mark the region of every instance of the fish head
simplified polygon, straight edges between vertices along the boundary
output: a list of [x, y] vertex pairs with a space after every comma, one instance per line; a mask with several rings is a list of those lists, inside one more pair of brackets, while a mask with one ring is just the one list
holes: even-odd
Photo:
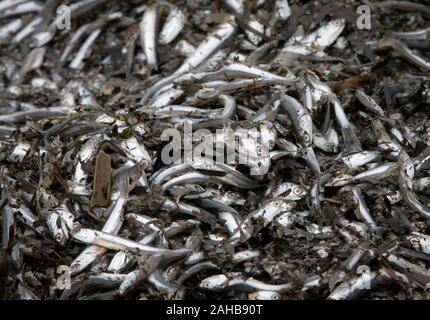
[[221, 274], [220, 275], [216, 275], [206, 278], [200, 283], [199, 287], [206, 290], [215, 291], [220, 291], [224, 290], [227, 286], [229, 281], [228, 282], [228, 278], [225, 275]]

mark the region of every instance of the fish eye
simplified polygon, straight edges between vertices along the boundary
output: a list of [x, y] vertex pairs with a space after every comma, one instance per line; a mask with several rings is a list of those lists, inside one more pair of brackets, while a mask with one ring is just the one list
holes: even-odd
[[80, 224], [78, 222], [74, 222], [73, 225], [73, 230], [74, 232], [78, 232], [81, 228]]
[[305, 142], [309, 142], [310, 141], [310, 137], [309, 134], [305, 133], [303, 136], [303, 138]]
[[273, 206], [275, 207], [279, 207], [280, 206], [280, 202], [277, 200], [273, 202]]
[[300, 187], [295, 188], [293, 190], [294, 194], [298, 195], [301, 194], [302, 190]]
[[414, 237], [410, 239], [411, 244], [414, 245], [419, 245], [420, 243], [419, 238], [415, 237]]
[[203, 286], [206, 288], [209, 288], [210, 287], [210, 283], [208, 282], [203, 282]]

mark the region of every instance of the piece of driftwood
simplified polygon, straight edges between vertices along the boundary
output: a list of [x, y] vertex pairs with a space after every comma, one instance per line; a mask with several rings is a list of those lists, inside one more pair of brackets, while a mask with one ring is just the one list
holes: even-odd
[[111, 160], [111, 156], [102, 150], [100, 150], [97, 156], [96, 161], [94, 176], [93, 191], [91, 201], [91, 206], [93, 207], [98, 206], [102, 207], [106, 207], [110, 204], [111, 194], [111, 183], [112, 177]]

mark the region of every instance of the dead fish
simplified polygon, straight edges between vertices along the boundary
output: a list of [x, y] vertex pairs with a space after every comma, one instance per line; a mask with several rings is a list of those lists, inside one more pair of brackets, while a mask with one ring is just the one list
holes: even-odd
[[[380, 285], [389, 284], [394, 281], [389, 273], [383, 269], [378, 271], [368, 272], [364, 272], [361, 276], [356, 276], [350, 280], [342, 283], [329, 295], [328, 300], [345, 300], [356, 299], [367, 292], [368, 290]], [[395, 272], [396, 276], [407, 283], [409, 283], [406, 277], [399, 273]]]
[[353, 195], [358, 205], [358, 215], [369, 227], [373, 232], [377, 232], [380, 230], [379, 229], [376, 223], [372, 217], [368, 208], [365, 202], [360, 189], [357, 187], [353, 187], [352, 190]]
[[371, 111], [382, 117], [386, 116], [383, 110], [374, 100], [374, 99], [367, 95], [362, 91], [362, 90], [358, 89], [355, 92], [355, 94], [360, 103]]
[[[0, 204], [2, 219], [0, 273], [0, 295], [7, 299], [199, 299], [204, 298], [264, 300], [299, 299], [426, 299], [430, 275], [425, 265], [429, 262], [428, 209], [430, 155], [428, 109], [430, 93], [426, 50], [428, 46], [427, 7], [419, 3], [392, 1], [370, 4], [373, 23], [391, 25], [392, 32], [382, 28], [363, 32], [354, 27], [353, 11], [335, 6], [277, 0], [270, 3], [237, 0], [209, 1], [159, 2], [92, 0], [69, 1], [68, 7], [58, 7], [59, 1], [0, 0], [0, 153]], [[92, 189], [107, 194], [108, 207], [92, 206]], [[109, 164], [104, 173], [96, 156], [103, 151]], [[99, 182], [103, 174], [111, 178], [103, 187]], [[409, 13], [402, 18], [399, 9]], [[63, 288], [69, 278], [71, 287]], [[69, 29], [67, 11], [71, 12]]]
[[153, 5], [148, 8], [144, 13], [140, 25], [140, 30], [141, 44], [144, 49], [145, 54], [147, 61], [148, 69], [157, 71], [158, 67], [156, 48], [157, 30], [158, 10], [157, 5]]
[[184, 14], [178, 7], [171, 5], [169, 8], [169, 13], [164, 23], [159, 35], [159, 43], [163, 45], [168, 44], [174, 40], [182, 30], [187, 20], [186, 16]]
[[114, 235], [101, 231], [97, 231], [89, 229], [82, 228], [71, 235], [75, 240], [94, 245], [101, 246], [108, 249], [118, 250], [125, 251], [130, 251], [135, 253], [146, 254], [158, 254], [176, 256], [181, 256], [186, 255], [191, 252], [187, 249], [170, 250], [157, 248], [148, 246]]
[[414, 177], [414, 167], [412, 162], [408, 155], [404, 152], [402, 152], [399, 159], [400, 167], [398, 180], [400, 192], [403, 198], [408, 205], [414, 210], [418, 212], [425, 217], [430, 217], [430, 209], [428, 206], [421, 204], [417, 197], [413, 191], [412, 181]]
[[345, 27], [345, 19], [341, 18], [342, 19], [336, 19], [328, 22], [315, 31], [309, 34], [298, 39], [293, 38], [288, 41], [285, 47], [282, 48], [279, 54], [274, 60], [280, 62], [284, 60], [286, 56], [291, 55], [309, 55], [313, 53], [320, 53], [324, 51], [324, 49], [328, 47], [335, 42], [335, 41], [342, 32]]
[[41, 48], [36, 48], [31, 51], [26, 57], [19, 72], [19, 76], [17, 80], [22, 81], [26, 74], [31, 71], [39, 68], [42, 64], [43, 63], [46, 50], [47, 49], [43, 47]]
[[[110, 205], [108, 209], [109, 217], [102, 229], [103, 232], [110, 234], [114, 234], [118, 233], [123, 221], [122, 217], [124, 210], [124, 208], [128, 200], [128, 184], [122, 179], [120, 186], [119, 195], [115, 202]], [[98, 256], [102, 255], [106, 252], [105, 248], [92, 245], [83, 250], [79, 256], [71, 263], [70, 267], [72, 275], [80, 272], [90, 265]]]
[[430, 62], [417, 55], [410, 50], [406, 45], [399, 40], [395, 39], [389, 39], [387, 40], [381, 40], [376, 44], [379, 49], [390, 47], [394, 49], [402, 58], [411, 63], [415, 65], [425, 71], [430, 71]]
[[246, 290], [265, 291], [280, 292], [280, 293], [291, 290], [293, 288], [293, 284], [289, 283], [278, 285], [273, 285], [267, 284], [251, 278], [247, 279], [243, 279], [237, 276], [230, 279], [222, 273], [218, 275], [212, 276], [205, 279], [199, 284], [202, 289], [213, 291], [221, 291], [229, 288], [237, 290]]
[[312, 119], [303, 106], [295, 99], [287, 95], [283, 95], [281, 99], [281, 106], [285, 109], [294, 125], [301, 142], [305, 147], [309, 147], [312, 143], [312, 130], [313, 128]]
[[231, 22], [227, 22], [220, 25], [216, 31], [215, 31], [197, 47], [194, 53], [188, 57], [176, 71], [170, 76], [159, 81], [146, 91], [140, 102], [143, 106], [151, 96], [159, 90], [167, 85], [180, 76], [197, 67], [216, 52], [233, 34], [235, 31], [235, 26]]

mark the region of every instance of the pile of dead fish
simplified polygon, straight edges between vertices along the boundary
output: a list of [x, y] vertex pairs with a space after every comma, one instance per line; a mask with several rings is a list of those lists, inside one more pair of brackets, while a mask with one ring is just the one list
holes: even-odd
[[[300, 1], [290, 0], [250, 1], [233, 0], [217, 1], [195, 0], [166, 2], [90, 0], [68, 1], [0, 0], [0, 210], [1, 214], [0, 297], [4, 299], [425, 299], [430, 297], [430, 80], [430, 7], [416, 1]], [[172, 143], [162, 137], [168, 130], [179, 132], [186, 141], [186, 130], [205, 132], [203, 138], [220, 144], [232, 161], [226, 162], [202, 154], [185, 157], [185, 141]], [[367, 4], [371, 29], [359, 28], [357, 6]], [[180, 148], [175, 163], [163, 162], [167, 146]], [[233, 129], [233, 140], [228, 140], [221, 132]], [[200, 141], [191, 139], [191, 147], [197, 147]], [[244, 149], [249, 157], [241, 159]]]

